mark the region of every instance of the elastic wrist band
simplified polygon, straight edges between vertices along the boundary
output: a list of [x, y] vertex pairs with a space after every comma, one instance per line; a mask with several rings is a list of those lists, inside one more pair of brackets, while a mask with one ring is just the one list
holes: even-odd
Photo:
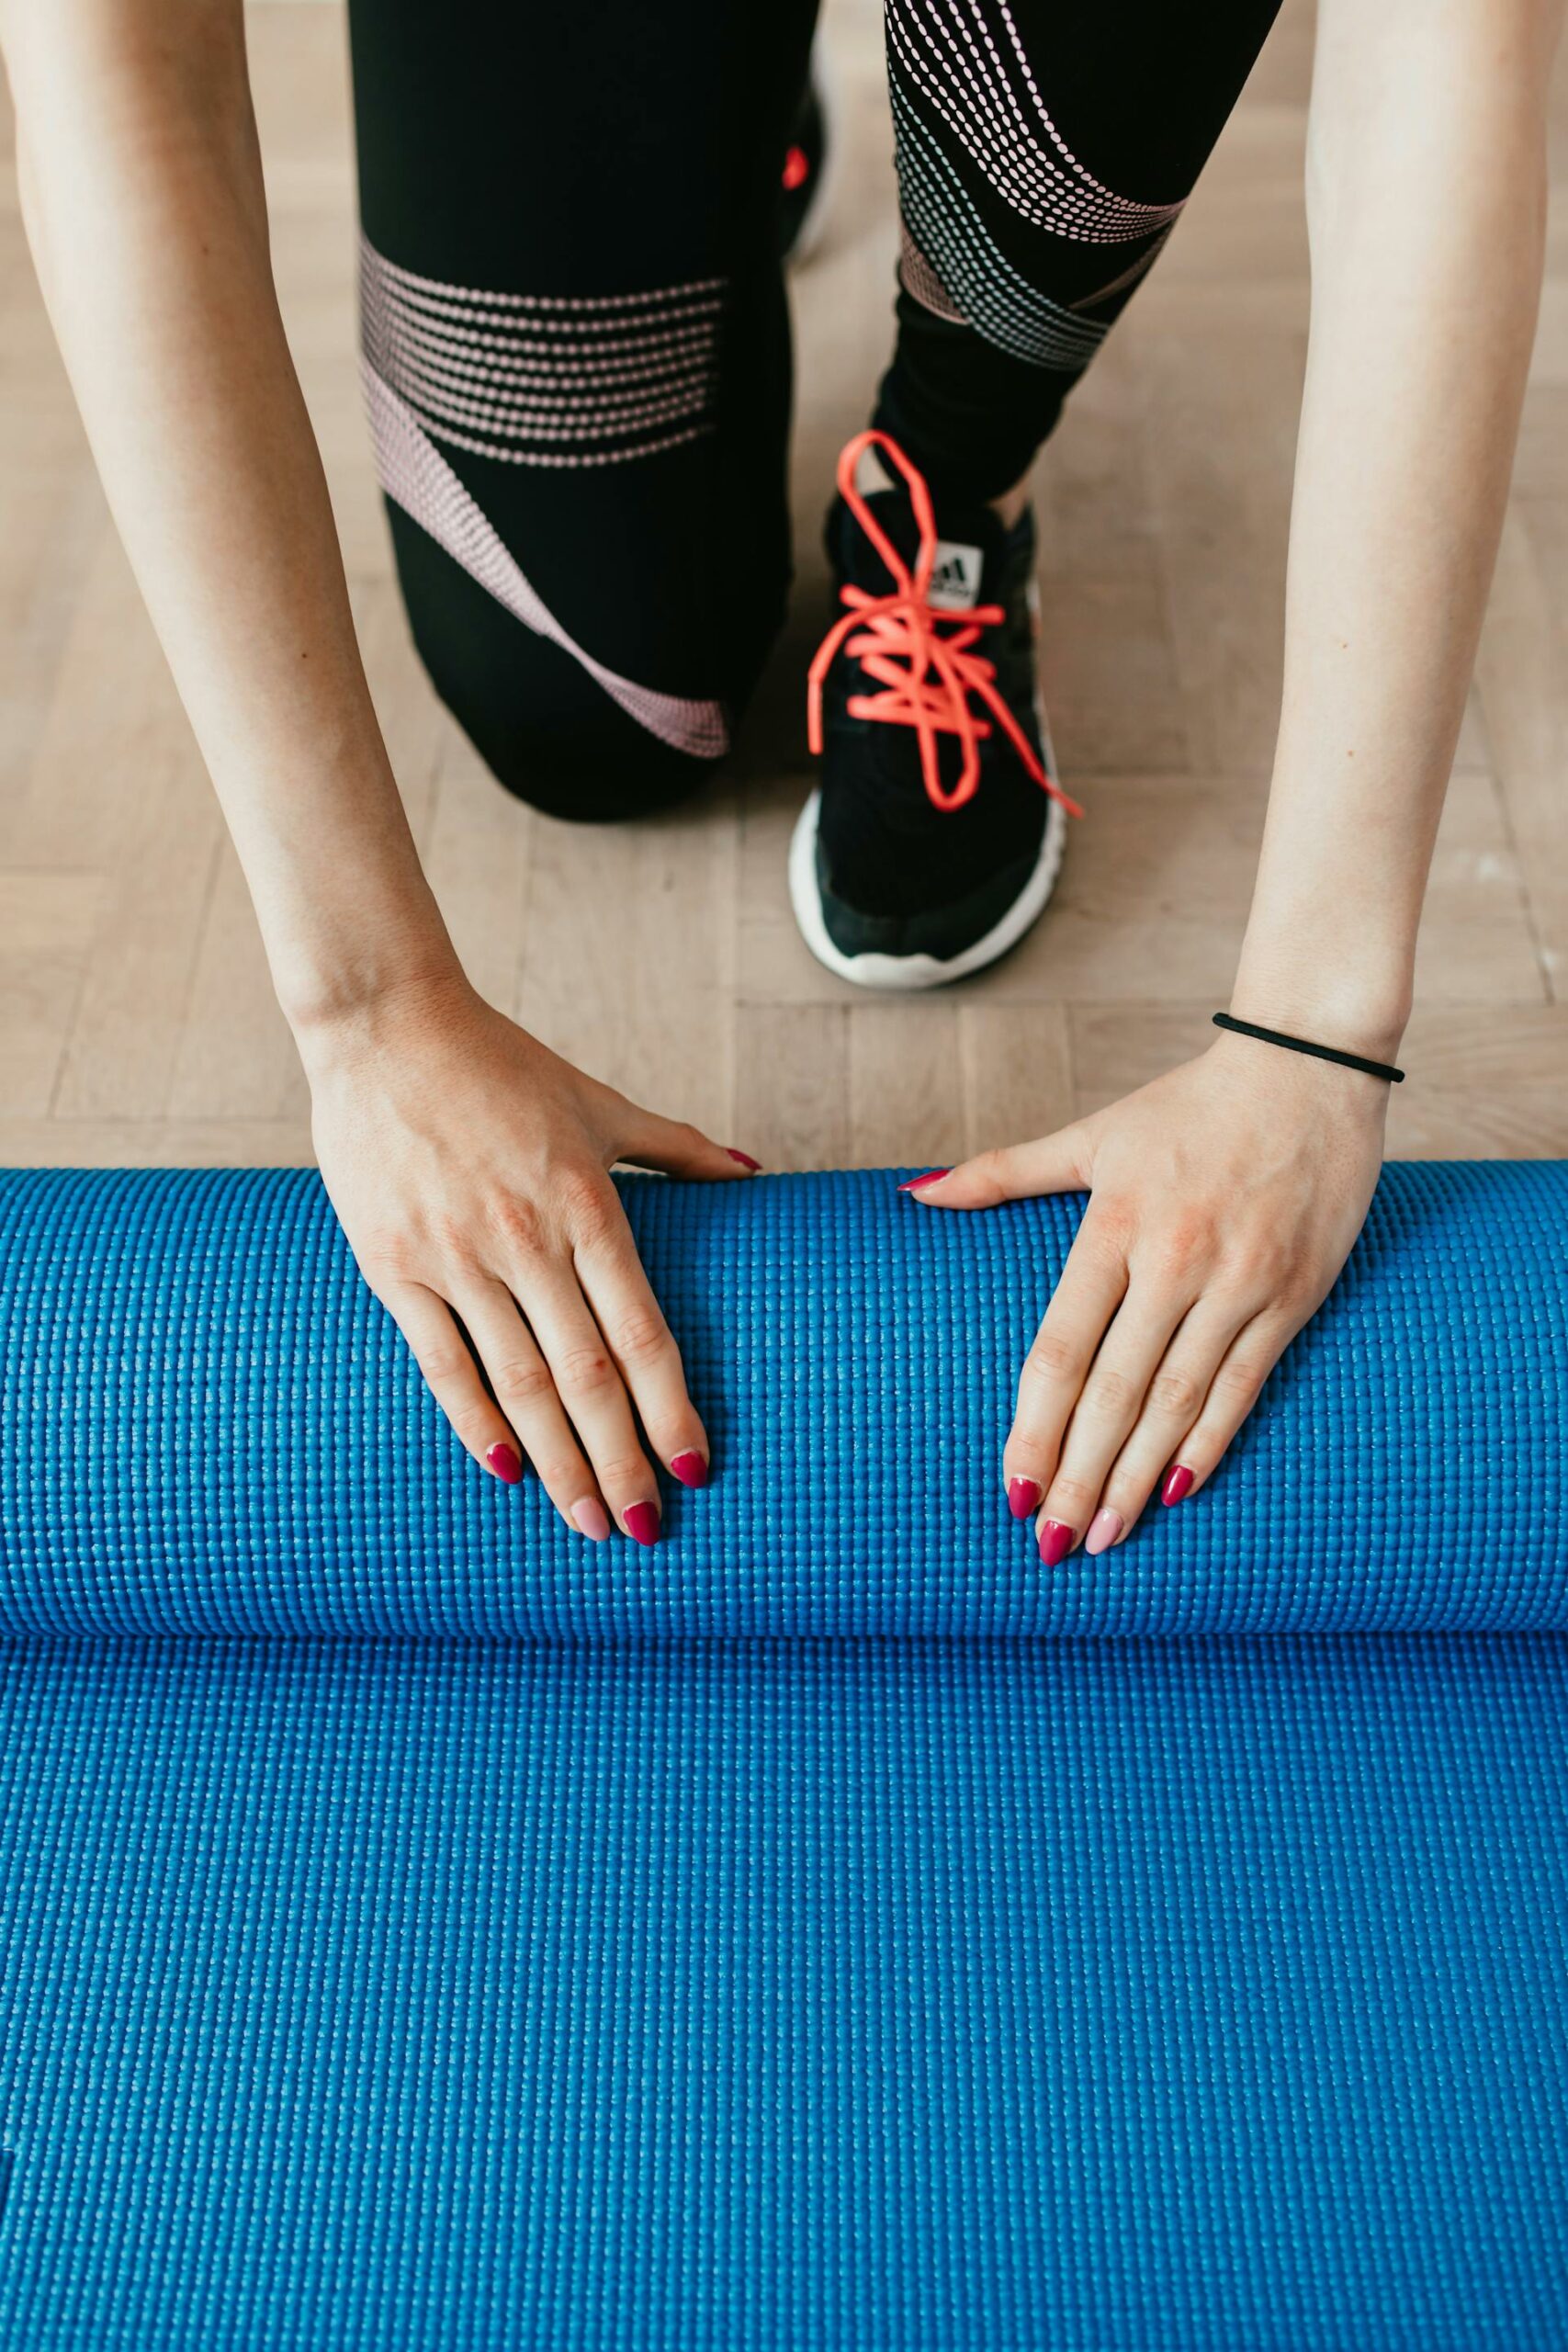
[[1222, 1012], [1212, 1016], [1215, 1026], [1292, 1051], [1351, 1069], [1393, 1084], [1404, 1081], [1404, 1070], [1372, 1059], [1251, 1023]]

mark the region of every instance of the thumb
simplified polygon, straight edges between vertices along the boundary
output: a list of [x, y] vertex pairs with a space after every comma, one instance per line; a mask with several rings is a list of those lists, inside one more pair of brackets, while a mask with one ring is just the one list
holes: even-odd
[[617, 1158], [632, 1164], [680, 1177], [699, 1180], [729, 1180], [758, 1173], [759, 1164], [748, 1155], [714, 1141], [694, 1125], [671, 1121], [628, 1102], [617, 1136]]
[[949, 1170], [912, 1180], [900, 1188], [923, 1204], [953, 1209], [984, 1209], [1008, 1201], [1086, 1188], [1089, 1182], [1089, 1138], [1084, 1125], [1076, 1124], [1036, 1141], [989, 1149]]

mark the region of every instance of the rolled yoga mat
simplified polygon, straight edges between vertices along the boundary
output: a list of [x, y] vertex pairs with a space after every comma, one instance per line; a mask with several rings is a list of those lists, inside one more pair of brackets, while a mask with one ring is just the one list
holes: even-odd
[[1568, 1380], [1567, 1170], [1543, 1165], [1392, 1168], [1348, 1272], [1206, 1494], [1152, 1520], [1122, 1552], [1043, 1573], [1000, 1504], [998, 1454], [1017, 1365], [1072, 1232], [1072, 1204], [947, 1218], [899, 1200], [884, 1174], [627, 1187], [628, 1208], [715, 1442], [715, 1486], [670, 1499], [669, 1539], [653, 1552], [568, 1540], [529, 1487], [506, 1494], [461, 1458], [350, 1263], [313, 1178], [298, 1172], [0, 1177], [0, 2346], [39, 2347], [1533, 2347], [1568, 2345]]
[[713, 1444], [714, 1486], [668, 1494], [665, 1541], [592, 1546], [566, 1530], [532, 1481], [513, 1490], [477, 1472], [447, 1430], [389, 1317], [360, 1283], [317, 1177], [305, 1170], [1, 1175], [0, 1637], [81, 1634], [581, 1637], [1122, 1634], [1373, 1630], [1508, 1631], [1568, 1627], [1568, 1171], [1559, 1163], [1394, 1165], [1337, 1293], [1286, 1359], [1200, 1505], [1150, 1514], [1128, 1545], [1046, 1575], [1002, 1503], [1000, 1461], [1019, 1369], [1076, 1229], [1081, 1201], [1041, 1200], [963, 1217], [919, 1207], [884, 1172], [786, 1177], [708, 1187], [633, 1178], [623, 1192], [644, 1261], [674, 1330]]

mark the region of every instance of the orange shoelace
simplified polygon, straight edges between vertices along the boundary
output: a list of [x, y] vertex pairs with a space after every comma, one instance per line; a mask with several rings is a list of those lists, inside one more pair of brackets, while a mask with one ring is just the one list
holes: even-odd
[[[986, 628], [1003, 623], [1007, 615], [997, 604], [953, 612], [931, 607], [929, 594], [939, 541], [929, 488], [922, 475], [888, 435], [873, 428], [852, 438], [840, 454], [836, 475], [840, 493], [883, 561], [895, 587], [880, 597], [851, 583], [840, 589], [840, 600], [848, 609], [828, 632], [808, 670], [808, 740], [814, 755], [822, 751], [822, 691], [830, 665], [841, 647], [884, 691], [850, 696], [846, 708], [852, 717], [916, 729], [925, 790], [938, 810], [955, 810], [972, 799], [979, 786], [979, 743], [992, 733], [991, 722], [972, 706], [971, 696], [993, 715], [1032, 778], [1074, 817], [1083, 812], [1051, 776], [995, 685], [996, 664], [973, 650]], [[908, 486], [920, 540], [912, 572], [881, 527], [854, 482], [860, 456], [874, 445], [885, 454]], [[955, 735], [964, 746], [961, 774], [951, 788], [941, 779], [939, 737]]]

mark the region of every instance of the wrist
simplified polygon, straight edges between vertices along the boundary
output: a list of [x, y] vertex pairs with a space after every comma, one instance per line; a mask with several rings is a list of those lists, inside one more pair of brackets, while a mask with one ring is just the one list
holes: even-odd
[[1260, 1111], [1272, 1121], [1284, 1117], [1310, 1132], [1363, 1133], [1380, 1150], [1393, 1088], [1386, 1078], [1249, 1035], [1216, 1029], [1204, 1058], [1231, 1088], [1238, 1089], [1254, 1114]]
[[470, 985], [448, 943], [446, 953], [391, 968], [339, 972], [316, 981], [283, 1004], [297, 1046], [309, 1075], [382, 1047], [414, 1027], [426, 1029], [453, 1020], [474, 995]]
[[1411, 1011], [1411, 987], [1407, 972], [1359, 970], [1326, 957], [1300, 968], [1276, 957], [1250, 956], [1245, 948], [1228, 1005], [1215, 1007], [1247, 1022], [1384, 1063], [1395, 1062]]

